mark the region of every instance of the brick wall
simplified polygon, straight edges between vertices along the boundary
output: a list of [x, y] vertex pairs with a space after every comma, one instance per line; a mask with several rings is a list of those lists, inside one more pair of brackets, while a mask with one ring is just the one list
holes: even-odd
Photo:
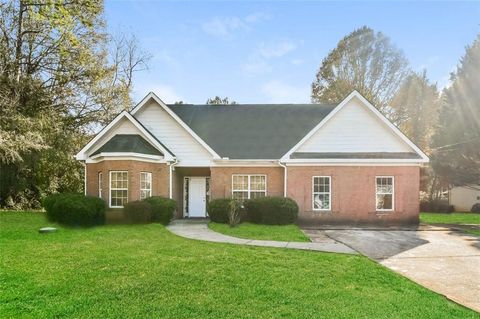
[[128, 171], [128, 180], [129, 186], [128, 193], [129, 201], [132, 201], [140, 199], [140, 172], [152, 172], [152, 195], [168, 197], [169, 195], [169, 167], [163, 163], [152, 163], [139, 161], [125, 160], [113, 160], [111, 161], [104, 161], [97, 163], [91, 163], [87, 164], [87, 194], [93, 196], [98, 196], [99, 192], [98, 177], [99, 172], [103, 173], [102, 197], [108, 204], [109, 194], [109, 171]]
[[[289, 166], [288, 171], [288, 196], [296, 200], [300, 208], [299, 223], [308, 225], [323, 224], [409, 224], [418, 223], [419, 209], [419, 177], [420, 171], [419, 167], [409, 166], [399, 167], [377, 166], [325, 166], [293, 167]], [[376, 212], [375, 176], [394, 176], [395, 185], [394, 200], [394, 212]], [[312, 211], [312, 176], [331, 176], [331, 211], [327, 212]]]

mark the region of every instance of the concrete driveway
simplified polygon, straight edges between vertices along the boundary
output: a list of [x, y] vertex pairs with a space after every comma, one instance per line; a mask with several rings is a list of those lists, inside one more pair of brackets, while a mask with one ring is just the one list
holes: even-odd
[[327, 236], [350, 247], [375, 260], [394, 271], [436, 292], [444, 295], [448, 298], [468, 307], [480, 312], [480, 237], [466, 235], [447, 228], [439, 227], [424, 227], [422, 231], [408, 230], [371, 230], [349, 229], [323, 230], [304, 230], [315, 241], [316, 236]]

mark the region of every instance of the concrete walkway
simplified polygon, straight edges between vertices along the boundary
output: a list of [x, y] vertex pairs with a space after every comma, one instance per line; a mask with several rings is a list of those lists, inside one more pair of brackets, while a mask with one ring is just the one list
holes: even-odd
[[351, 254], [357, 254], [357, 252], [349, 247], [332, 239], [321, 241], [323, 242], [292, 242], [280, 241], [258, 240], [245, 239], [229, 236], [213, 231], [208, 228], [207, 221], [185, 220], [174, 220], [166, 229], [179, 236], [191, 239], [213, 242], [254, 246], [271, 247], [295, 249], [316, 251]]

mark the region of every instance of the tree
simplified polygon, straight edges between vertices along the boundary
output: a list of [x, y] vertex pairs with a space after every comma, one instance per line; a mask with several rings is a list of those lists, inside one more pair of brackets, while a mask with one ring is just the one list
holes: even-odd
[[480, 33], [471, 46], [466, 46], [466, 53], [461, 59], [456, 71], [451, 74], [451, 86], [445, 89], [443, 93], [438, 128], [433, 140], [434, 144], [433, 166], [437, 174], [441, 176], [451, 184], [459, 185], [474, 184], [480, 184], [480, 66]]
[[387, 106], [398, 90], [402, 82], [409, 73], [408, 63], [403, 53], [393, 45], [388, 37], [365, 26], [344, 37], [323, 61], [312, 85], [312, 102], [321, 103], [338, 103], [354, 90], [356, 90], [375, 105], [380, 111], [387, 113]]
[[418, 146], [423, 150], [429, 152], [431, 139], [434, 133], [438, 118], [440, 95], [435, 84], [430, 84], [424, 70], [421, 74], [413, 73], [406, 78], [402, 85], [390, 104], [393, 111], [391, 114], [391, 120]]
[[214, 96], [216, 97], [210, 98], [206, 101], [206, 104], [213, 105], [230, 105], [239, 104], [235, 101], [230, 101], [228, 97], [222, 98], [218, 96]]
[[0, 196], [0, 206], [10, 203], [22, 206], [37, 206], [41, 194], [61, 191], [79, 192], [83, 185], [83, 166], [72, 157], [93, 132], [93, 128], [110, 121], [112, 117], [122, 109], [128, 109], [132, 104], [130, 97], [133, 75], [136, 71], [144, 69], [148, 57], [138, 48], [136, 40], [131, 37], [122, 37], [118, 41], [106, 34], [103, 16], [103, 2], [91, 0], [79, 1], [45, 1], [9, 0], [0, 3]]

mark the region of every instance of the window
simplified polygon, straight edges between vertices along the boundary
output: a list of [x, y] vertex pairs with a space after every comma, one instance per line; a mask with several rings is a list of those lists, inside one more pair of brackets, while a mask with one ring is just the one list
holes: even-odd
[[331, 210], [331, 176], [314, 176], [312, 182], [312, 189], [313, 187], [312, 196], [312, 200], [313, 210], [323, 211], [327, 211]]
[[101, 198], [102, 198], [102, 192], [103, 176], [102, 172], [99, 172], [98, 175], [98, 197]]
[[257, 198], [266, 196], [266, 175], [232, 175], [232, 198], [242, 200]]
[[140, 175], [140, 199], [142, 200], [148, 197], [152, 197], [152, 173], [146, 172], [141, 172]]
[[122, 208], [128, 201], [128, 171], [110, 171], [110, 207], [115, 208]]
[[394, 177], [384, 176], [376, 176], [376, 207], [377, 211], [394, 211]]

